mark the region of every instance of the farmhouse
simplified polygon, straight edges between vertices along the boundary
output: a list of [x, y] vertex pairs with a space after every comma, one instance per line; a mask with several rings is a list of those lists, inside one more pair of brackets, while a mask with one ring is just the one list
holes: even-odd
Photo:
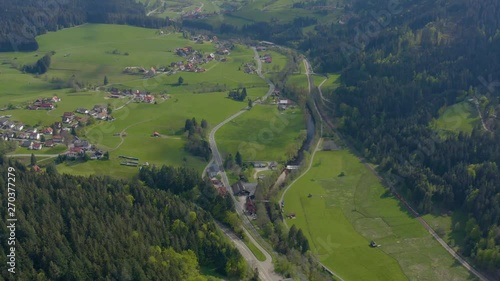
[[149, 103], [154, 103], [155, 99], [155, 97], [151, 95], [146, 95], [143, 100], [144, 102]]
[[231, 186], [233, 193], [236, 196], [245, 196], [253, 197], [255, 194], [257, 184], [255, 183], [245, 183], [241, 181], [239, 181], [237, 182]]
[[53, 96], [51, 100], [53, 101], [51, 102], [59, 102], [62, 100], [57, 96]]
[[272, 63], [272, 56], [269, 54], [265, 54], [265, 55], [260, 57], [261, 61], [265, 62], [266, 63]]

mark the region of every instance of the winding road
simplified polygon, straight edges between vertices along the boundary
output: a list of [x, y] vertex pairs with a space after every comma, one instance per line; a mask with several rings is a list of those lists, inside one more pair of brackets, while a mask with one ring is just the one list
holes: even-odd
[[[242, 207], [234, 196], [231, 190], [227, 190], [229, 194], [231, 194], [236, 210], [243, 223], [243, 230], [246, 236], [264, 255], [266, 259], [263, 261], [258, 261], [257, 259], [240, 238], [227, 228], [221, 225], [218, 226], [223, 232], [236, 246], [247, 262], [253, 267], [258, 269], [260, 278], [265, 281], [279, 281], [283, 279], [282, 277], [274, 272], [274, 265], [271, 255], [256, 241], [247, 228], [251, 227], [251, 223], [246, 215], [245, 215]], [[209, 142], [213, 157], [213, 161], [218, 167], [223, 167], [223, 160], [219, 150], [218, 149], [215, 137], [216, 132], [223, 126], [237, 117], [251, 109], [247, 106], [229, 117], [214, 127], [209, 134]], [[261, 73], [261, 67], [260, 58], [255, 48], [251, 48], [254, 50], [255, 56], [258, 66], [257, 73], [269, 86], [269, 90], [263, 98], [263, 100], [267, 99], [274, 91], [275, 87], [274, 84]], [[226, 173], [223, 169], [220, 173], [222, 183], [226, 188], [230, 188], [230, 183]], [[211, 163], [209, 163], [205, 169], [206, 170]]]

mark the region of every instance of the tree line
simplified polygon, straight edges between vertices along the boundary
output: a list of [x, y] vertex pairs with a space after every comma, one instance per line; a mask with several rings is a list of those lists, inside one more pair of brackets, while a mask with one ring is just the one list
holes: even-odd
[[63, 1], [51, 0], [47, 1], [29, 0], [18, 2], [14, 2], [7, 0], [0, 0], [0, 5], [2, 8], [0, 11], [0, 52], [11, 51], [33, 51], [38, 49], [38, 44], [34, 37], [43, 34], [49, 31], [53, 31], [86, 23], [97, 23], [124, 24], [142, 27], [157, 28], [176, 24], [168, 18], [147, 17], [143, 5], [133, 0], [71, 0]]
[[[1, 274], [4, 280], [43, 280], [195, 280], [217, 280], [200, 272], [200, 265], [215, 268], [218, 274], [245, 280], [250, 273], [239, 253], [223, 236], [214, 223], [211, 215], [202, 208], [166, 190], [187, 190], [189, 185], [195, 185], [194, 174], [182, 168], [170, 174], [175, 178], [162, 182], [162, 189], [146, 187], [138, 180], [120, 180], [99, 176], [81, 177], [59, 174], [54, 165], [49, 165], [44, 173], [31, 171], [21, 163], [0, 157], [0, 171], [7, 176], [7, 167], [14, 167], [16, 180], [16, 258], [17, 264], [15, 277], [5, 270]], [[7, 243], [2, 243], [0, 250], [0, 261], [5, 264], [7, 252], [11, 250]], [[7, 217], [7, 200], [1, 200], [0, 213], [1, 217]], [[7, 193], [6, 177], [1, 177], [0, 190], [3, 195]], [[0, 229], [0, 236], [10, 236], [6, 227]], [[215, 195], [211, 200], [217, 200]]]

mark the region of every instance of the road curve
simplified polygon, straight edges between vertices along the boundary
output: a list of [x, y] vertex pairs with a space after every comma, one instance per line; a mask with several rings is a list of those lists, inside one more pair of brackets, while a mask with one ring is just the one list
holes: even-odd
[[[282, 277], [274, 272], [274, 266], [271, 255], [254, 239], [247, 229], [251, 224], [243, 209], [229, 189], [228, 192], [231, 196], [235, 206], [236, 211], [243, 222], [243, 230], [246, 236], [264, 255], [266, 259], [263, 261], [258, 261], [241, 239], [232, 232], [223, 226], [219, 224], [219, 227], [223, 232], [236, 246], [242, 255], [252, 267], [258, 268], [260, 278], [265, 281], [279, 281], [283, 279]], [[216, 132], [223, 126], [250, 109], [251, 108], [247, 106], [229, 117], [214, 127], [209, 134], [209, 142], [213, 157], [213, 162], [221, 168], [221, 172], [220, 173], [222, 182], [226, 188], [230, 188], [230, 183], [226, 173], [222, 168], [223, 166], [223, 160], [219, 150], [218, 149], [215, 137]], [[257, 73], [270, 86], [265, 96], [261, 100], [267, 99], [274, 91], [275, 87], [273, 83], [262, 74], [261, 69], [261, 64], [259, 56], [255, 48], [252, 48], [255, 54], [255, 58], [258, 66]], [[210, 164], [210, 163], [206, 166], [205, 171]]]
[[[262, 280], [277, 281], [281, 280], [282, 278], [274, 272], [274, 266], [270, 254], [257, 243], [247, 230], [244, 225], [249, 223], [248, 218], [245, 216], [244, 211], [229, 189], [227, 193], [231, 194], [237, 213], [244, 222], [243, 229], [246, 235], [249, 239], [265, 256], [267, 260], [260, 262], [256, 258], [250, 251], [251, 257], [248, 257], [246, 250], [242, 248], [241, 244], [243, 243], [239, 237], [228, 234], [228, 232], [221, 228], [228, 238], [232, 240], [238, 248], [243, 256], [252, 266], [257, 267], [259, 271], [259, 275]], [[213, 128], [210, 132], [209, 137], [209, 141], [215, 164], [223, 168], [223, 160], [216, 143], [215, 138], [215, 132], [223, 126], [248, 110], [250, 108], [246, 107], [226, 119]], [[230, 183], [226, 173], [223, 169], [220, 173], [222, 182], [226, 188], [230, 188]]]
[[275, 89], [275, 85], [267, 78], [262, 73], [262, 63], [260, 59], [260, 57], [255, 47], [252, 47], [252, 51], [253, 50], [255, 55], [254, 58], [256, 60], [257, 64], [257, 69], [256, 71], [259, 77], [266, 81], [266, 82], [269, 86], [268, 92], [266, 94], [262, 99], [262, 100], [266, 100], [274, 91]]

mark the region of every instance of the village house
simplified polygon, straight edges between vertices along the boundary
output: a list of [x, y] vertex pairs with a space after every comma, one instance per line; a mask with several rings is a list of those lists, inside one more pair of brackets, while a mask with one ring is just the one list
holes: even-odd
[[59, 102], [62, 100], [57, 96], [53, 96], [51, 100], [53, 101], [51, 102]]
[[34, 109], [38, 110], [39, 109], [46, 110], [50, 110], [54, 109], [54, 106], [50, 103], [44, 103], [42, 104], [36, 105], [35, 104]]
[[102, 105], [95, 105], [92, 110], [97, 113], [107, 113], [107, 107]]
[[34, 140], [39, 140], [40, 138], [40, 134], [38, 133], [32, 133], [29, 135], [29, 139]]
[[41, 132], [42, 134], [47, 135], [52, 135], [53, 133], [53, 129], [50, 127], [48, 127], [41, 130]]
[[33, 142], [31, 141], [25, 141], [21, 142], [20, 146], [25, 148], [32, 149], [33, 145]]
[[87, 141], [86, 140], [82, 140], [76, 139], [78, 140], [73, 141], [73, 146], [75, 147], [79, 147], [83, 149], [84, 150], [89, 150], [91, 148], [91, 144]]
[[151, 95], [147, 95], [145, 96], [143, 101], [147, 103], [154, 103], [155, 99], [155, 97]]
[[53, 140], [47, 140], [46, 142], [45, 140], [44, 146], [47, 147], [53, 147], [55, 145]]
[[3, 118], [0, 118], [0, 126], [4, 126], [9, 120], [9, 119], [5, 117], [1, 117]]
[[216, 177], [218, 173], [220, 170], [218, 165], [213, 163], [213, 164], [210, 165], [207, 170], [207, 173], [210, 179], [211, 178]]
[[19, 123], [15, 125], [15, 130], [19, 131], [23, 130], [24, 126], [24, 125], [23, 123]]
[[233, 193], [236, 196], [244, 196], [253, 197], [255, 194], [257, 183], [245, 183], [241, 181], [237, 182], [231, 186]]
[[53, 136], [52, 140], [53, 140], [54, 143], [60, 143], [64, 142], [64, 137], [60, 135], [56, 135], [58, 136]]
[[70, 148], [70, 150], [66, 153], [67, 157], [76, 158], [77, 158], [83, 155], [83, 152], [82, 148], [78, 147], [72, 147], [74, 148]]
[[21, 133], [17, 133], [16, 136], [18, 139], [28, 139], [30, 135], [28, 133], [24, 132], [19, 132]]
[[89, 112], [87, 109], [83, 108], [77, 108], [76, 111], [77, 113], [84, 114], [88, 114]]
[[62, 122], [67, 124], [68, 123], [72, 122], [75, 116], [76, 115], [72, 112], [64, 112], [62, 118]]
[[42, 146], [42, 144], [40, 143], [33, 143], [31, 149], [34, 150], [41, 150]]
[[5, 122], [4, 124], [4, 128], [7, 129], [14, 129], [16, 125], [15, 124], [15, 123], [9, 120], [10, 121]]
[[9, 140], [13, 138], [15, 138], [15, 133], [13, 132], [3, 132], [2, 135], [4, 139], [5, 140]]

